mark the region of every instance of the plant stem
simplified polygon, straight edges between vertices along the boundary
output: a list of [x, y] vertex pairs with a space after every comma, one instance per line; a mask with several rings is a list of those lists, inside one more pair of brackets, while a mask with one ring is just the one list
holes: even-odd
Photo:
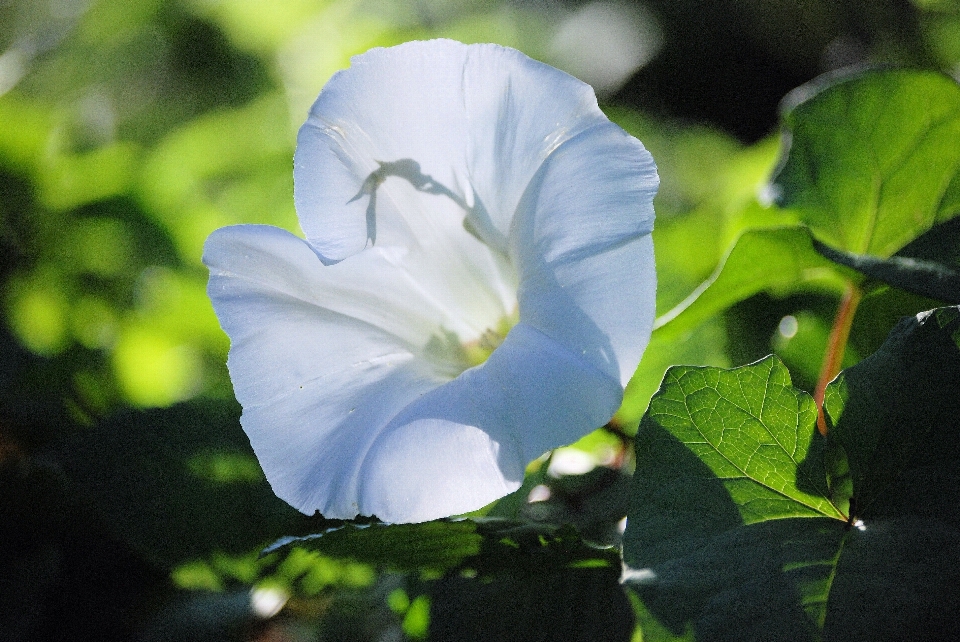
[[628, 434], [614, 417], [607, 424], [602, 427], [602, 429], [616, 437], [619, 442], [619, 447], [616, 456], [609, 466], [616, 469], [622, 469], [626, 464], [632, 452], [632, 448], [634, 443], [634, 437]]
[[857, 307], [862, 297], [862, 290], [855, 283], [848, 283], [839, 305], [829, 337], [820, 374], [814, 395], [818, 410], [817, 427], [821, 435], [827, 435], [828, 429], [823, 408], [826, 387], [840, 372], [841, 367], [853, 320]]

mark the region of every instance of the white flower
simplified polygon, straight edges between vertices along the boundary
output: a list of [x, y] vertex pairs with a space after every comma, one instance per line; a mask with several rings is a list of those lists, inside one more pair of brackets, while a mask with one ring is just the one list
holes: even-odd
[[550, 449], [569, 443], [611, 419], [649, 338], [654, 310], [655, 278], [651, 233], [658, 178], [653, 160], [641, 143], [604, 118], [588, 85], [506, 47], [438, 40], [370, 50], [327, 83], [300, 131], [295, 161], [295, 202], [307, 241], [269, 226], [235, 226], [217, 230], [207, 241], [203, 259], [212, 272], [208, 292], [232, 344], [227, 366], [244, 413], [241, 420], [274, 492], [301, 511], [338, 519], [371, 514], [389, 522], [417, 522], [474, 510], [520, 487], [526, 464]]

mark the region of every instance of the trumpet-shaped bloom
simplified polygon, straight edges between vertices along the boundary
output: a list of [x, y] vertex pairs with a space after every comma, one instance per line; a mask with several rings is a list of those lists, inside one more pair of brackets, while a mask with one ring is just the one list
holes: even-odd
[[372, 514], [388, 522], [416, 522], [474, 510], [520, 487], [527, 463], [552, 448], [572, 442], [610, 419], [649, 339], [654, 311], [655, 279], [651, 231], [658, 178], [653, 160], [642, 144], [605, 119], [589, 86], [560, 71], [499, 46], [429, 40], [360, 54], [324, 87], [299, 133], [294, 165], [295, 203], [306, 241], [275, 227], [248, 225], [219, 229], [208, 239], [203, 257], [211, 272], [208, 292], [231, 345], [228, 366], [243, 413], [241, 421], [274, 492], [301, 511], [337, 519]]

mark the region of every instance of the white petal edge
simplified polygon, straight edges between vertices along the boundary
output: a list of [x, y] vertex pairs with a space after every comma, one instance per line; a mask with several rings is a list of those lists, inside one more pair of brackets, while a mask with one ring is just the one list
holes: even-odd
[[[302, 227], [309, 241], [327, 262], [335, 262], [370, 246], [366, 212], [370, 197], [360, 195], [368, 178], [382, 163], [409, 159], [419, 164], [420, 171], [446, 188], [473, 209], [474, 227], [490, 231], [487, 240], [492, 247], [503, 246], [517, 201], [540, 164], [561, 142], [606, 119], [597, 106], [591, 87], [572, 77], [509, 48], [492, 45], [465, 45], [448, 39], [407, 43], [386, 49], [374, 49], [353, 58], [351, 67], [336, 74], [322, 90], [298, 136], [295, 164], [295, 200]], [[431, 234], [434, 194], [419, 194], [423, 205], [392, 210], [385, 203], [402, 179], [392, 179], [377, 188], [376, 243], [408, 246]]]
[[650, 234], [654, 222], [653, 200], [659, 181], [653, 160], [642, 144], [609, 121], [568, 140], [547, 159], [524, 193], [510, 232], [511, 255], [518, 268], [520, 317], [625, 385], [635, 370], [648, 341], [653, 322], [656, 286], [653, 246]]
[[[204, 260], [212, 271], [208, 291], [222, 325], [232, 341], [228, 365], [238, 400], [244, 409], [241, 421], [275, 494], [307, 514], [319, 509], [325, 516], [352, 518], [359, 512], [356, 489], [360, 464], [379, 431], [399, 410], [446, 380], [419, 352], [430, 304], [405, 283], [402, 272], [376, 252], [364, 253], [364, 259], [325, 268], [306, 243], [285, 231], [267, 226], [235, 226], [218, 230], [206, 242]], [[392, 289], [383, 293], [370, 290], [385, 282]], [[348, 287], [349, 297], [338, 289]], [[377, 324], [388, 325], [397, 335]]]

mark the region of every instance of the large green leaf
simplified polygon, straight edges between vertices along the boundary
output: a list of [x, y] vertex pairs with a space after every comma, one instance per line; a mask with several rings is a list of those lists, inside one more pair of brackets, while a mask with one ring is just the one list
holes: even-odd
[[854, 497], [856, 516], [864, 519], [893, 517], [919, 513], [947, 520], [960, 528], [960, 451], [960, 350], [956, 344], [960, 334], [960, 308], [950, 307], [904, 319], [881, 349], [856, 366], [843, 372], [827, 389], [824, 406], [833, 425], [831, 434], [847, 451], [855, 490]]
[[782, 163], [771, 185], [779, 203], [808, 227], [760, 227], [743, 233], [709, 278], [680, 303], [656, 320], [656, 332], [675, 340], [707, 318], [761, 291], [790, 292], [810, 281], [837, 279], [837, 273], [811, 243], [813, 239], [835, 251], [825, 253], [830, 260], [910, 291], [952, 302], [957, 278], [955, 266], [935, 258], [906, 255], [886, 262], [887, 258], [935, 226], [960, 214], [960, 87], [948, 77], [930, 72], [896, 71], [872, 71], [848, 78], [827, 77], [799, 89], [787, 99], [790, 106], [783, 115], [786, 134]]
[[822, 458], [823, 440], [815, 435], [816, 409], [811, 396], [792, 388], [786, 368], [773, 356], [752, 365], [730, 370], [681, 366], [669, 370], [637, 433], [637, 462], [632, 505], [624, 540], [624, 562], [635, 570], [626, 577], [636, 587], [647, 609], [676, 636], [691, 627], [700, 639], [811, 639], [822, 619], [828, 584], [834, 568], [836, 548], [845, 529], [845, 517], [833, 503]]
[[795, 209], [817, 238], [838, 250], [886, 258], [937, 223], [960, 214], [960, 88], [950, 77], [933, 72], [887, 70], [866, 72], [849, 78], [825, 77], [796, 90], [785, 100], [788, 105], [783, 116], [788, 146], [786, 158], [773, 182], [780, 204]]
[[844, 372], [828, 387], [825, 404], [832, 426], [831, 434], [848, 454], [854, 494], [850, 505], [861, 529], [851, 531], [837, 570], [824, 635], [832, 639], [950, 639], [960, 625], [960, 513], [960, 309], [952, 306], [904, 319], [877, 353]]
[[[669, 634], [658, 637], [653, 626], [648, 639], [662, 639], [692, 630], [696, 639], [810, 639], [839, 640], [951, 639], [960, 622], [960, 441], [960, 308], [943, 308], [904, 321], [877, 353], [845, 371], [828, 389], [826, 405], [832, 428], [826, 439], [814, 432], [808, 395], [792, 389], [782, 365], [772, 357], [751, 366], [732, 370], [681, 367], [670, 370], [638, 430], [633, 502], [623, 544], [627, 583], [635, 588], [645, 608]], [[757, 444], [760, 425], [778, 444], [767, 444], [768, 456]], [[846, 471], [853, 482], [849, 508], [841, 500], [848, 491]], [[764, 501], [774, 487], [782, 493], [780, 501]]]
[[815, 251], [809, 230], [801, 226], [789, 226], [748, 230], [741, 235], [710, 278], [674, 308], [657, 319], [655, 325], [655, 335], [662, 339], [675, 339], [687, 333], [705, 320], [738, 302], [765, 290], [789, 291], [804, 283], [814, 282], [829, 283], [837, 279], [838, 267]]
[[644, 421], [664, 428], [687, 445], [724, 483], [724, 488], [739, 507], [740, 517], [745, 524], [774, 518], [820, 516], [843, 518], [842, 512], [830, 502], [825, 476], [799, 469], [810, 443], [817, 412], [812, 397], [792, 387], [789, 373], [779, 360], [771, 356], [750, 366], [725, 371], [707, 367], [677, 367], [668, 371], [654, 407], [653, 403]]

